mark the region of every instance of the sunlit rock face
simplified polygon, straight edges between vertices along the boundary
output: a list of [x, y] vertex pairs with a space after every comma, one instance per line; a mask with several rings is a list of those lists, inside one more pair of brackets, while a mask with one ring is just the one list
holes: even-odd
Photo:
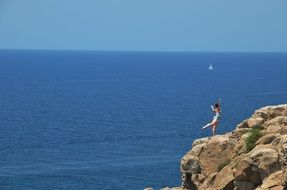
[[184, 155], [180, 164], [182, 179], [181, 187], [165, 188], [167, 190], [172, 189], [183, 190], [183, 189], [211, 190], [283, 190], [287, 189], [287, 104], [282, 105], [264, 107], [258, 110], [249, 118], [237, 125], [236, 129], [232, 132], [207, 138], [198, 139], [194, 141], [191, 150]]

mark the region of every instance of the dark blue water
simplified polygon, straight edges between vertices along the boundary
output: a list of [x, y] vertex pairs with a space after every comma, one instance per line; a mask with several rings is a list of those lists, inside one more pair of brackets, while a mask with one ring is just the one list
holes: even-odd
[[[16, 51], [0, 50], [0, 57], [0, 169], [0, 189], [11, 190], [65, 189], [70, 190], [141, 189], [151, 186], [157, 189], [167, 186], [180, 186], [180, 174], [179, 165], [181, 157], [189, 150], [194, 139], [210, 135], [210, 130], [201, 131], [200, 128], [212, 118], [210, 107], [221, 96], [223, 117], [217, 132], [222, 134], [235, 128], [236, 124], [248, 117], [259, 107], [287, 102], [287, 54], [277, 53], [168, 53], [59, 51]], [[210, 63], [214, 66], [213, 72], [207, 69]]]

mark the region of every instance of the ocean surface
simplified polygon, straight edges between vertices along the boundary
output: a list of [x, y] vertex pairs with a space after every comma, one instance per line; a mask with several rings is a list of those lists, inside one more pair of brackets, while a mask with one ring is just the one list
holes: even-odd
[[[112, 52], [70, 51], [0, 50], [0, 190], [9, 190], [137, 190], [152, 187], [156, 189], [180, 185], [180, 159], [189, 150], [194, 139], [212, 135], [209, 129], [203, 130], [199, 129], [214, 117], [210, 107], [218, 98], [222, 98], [222, 108], [223, 116], [217, 130], [217, 134], [223, 134], [234, 129], [239, 122], [249, 117], [258, 108], [269, 105], [287, 103], [287, 53], [199, 53], [145, 52]], [[214, 70], [208, 71], [209, 64], [213, 65]]]

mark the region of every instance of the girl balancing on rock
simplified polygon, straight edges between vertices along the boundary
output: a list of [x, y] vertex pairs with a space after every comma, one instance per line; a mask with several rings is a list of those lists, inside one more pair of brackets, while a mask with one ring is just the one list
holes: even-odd
[[207, 124], [208, 125], [203, 126], [202, 129], [204, 129], [210, 126], [211, 126], [212, 132], [213, 137], [215, 134], [215, 130], [218, 124], [221, 117], [220, 101], [220, 98], [217, 103], [213, 106], [215, 107], [211, 106], [212, 110], [215, 114], [215, 116], [213, 118], [212, 122]]

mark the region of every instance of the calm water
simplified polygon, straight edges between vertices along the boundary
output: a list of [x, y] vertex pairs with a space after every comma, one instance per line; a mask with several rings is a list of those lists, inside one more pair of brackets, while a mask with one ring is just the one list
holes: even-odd
[[[222, 134], [231, 130], [242, 120], [250, 116], [255, 109], [263, 106], [287, 102], [287, 54], [279, 53], [217, 53], [138, 53], [66, 51], [2, 51], [0, 53], [0, 165], [0, 190], [20, 190], [58, 189], [77, 190], [84, 189], [91, 190], [98, 189], [135, 190], [151, 186], [156, 189], [168, 186], [180, 185], [179, 163], [182, 156], [189, 150], [194, 139], [210, 135], [210, 130], [201, 131], [200, 128], [212, 118], [210, 107], [218, 97], [222, 97], [222, 107], [223, 117], [217, 132]], [[207, 69], [210, 63], [214, 66], [213, 72]]]

